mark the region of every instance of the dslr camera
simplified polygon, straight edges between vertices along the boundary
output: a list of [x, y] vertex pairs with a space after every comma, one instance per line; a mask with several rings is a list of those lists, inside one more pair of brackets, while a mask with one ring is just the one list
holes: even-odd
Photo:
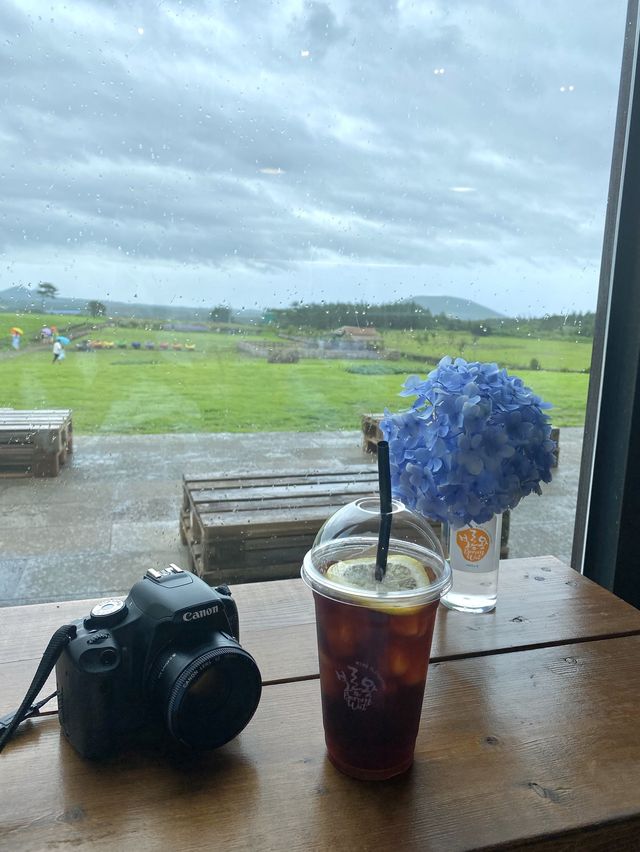
[[213, 749], [226, 743], [242, 731], [254, 714], [261, 696], [261, 675], [253, 657], [239, 645], [239, 621], [236, 605], [227, 586], [212, 588], [196, 576], [172, 564], [163, 570], [150, 569], [132, 588], [125, 600], [106, 600], [96, 605], [87, 617], [74, 623], [78, 630], [57, 660], [56, 671], [60, 723], [66, 737], [81, 756], [96, 759], [110, 756], [126, 744], [156, 733], [196, 750]]

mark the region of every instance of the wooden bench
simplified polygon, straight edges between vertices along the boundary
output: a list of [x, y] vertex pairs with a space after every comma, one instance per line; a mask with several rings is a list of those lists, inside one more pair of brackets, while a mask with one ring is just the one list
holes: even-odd
[[311, 545], [322, 523], [340, 506], [358, 498], [375, 494], [377, 490], [377, 469], [371, 465], [346, 466], [339, 470], [257, 475], [253, 473], [183, 479], [183, 501], [180, 516], [180, 531], [182, 542], [189, 547], [190, 568], [210, 583], [280, 579], [298, 576], [303, 556]]
[[29, 475], [39, 477], [53, 477], [58, 475], [60, 468], [66, 461], [69, 454], [73, 452], [73, 438], [72, 411], [68, 409], [24, 410], [1, 408], [0, 413], [0, 475], [9, 476]]
[[[189, 568], [211, 584], [223, 582], [250, 582], [269, 579], [284, 579], [298, 576], [303, 558], [324, 521], [341, 506], [356, 499], [378, 494], [377, 468], [368, 464], [346, 466], [338, 469], [297, 473], [257, 475], [253, 473], [198, 478], [184, 477], [182, 507], [180, 513], [180, 534], [182, 542], [189, 548]], [[504, 559], [508, 554], [508, 518], [504, 526], [501, 553]], [[442, 535], [441, 523], [435, 521], [432, 525], [437, 535]]]

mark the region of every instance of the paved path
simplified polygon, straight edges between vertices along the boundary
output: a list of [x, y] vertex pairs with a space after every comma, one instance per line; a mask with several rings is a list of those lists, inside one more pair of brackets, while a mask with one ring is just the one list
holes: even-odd
[[[179, 541], [178, 526], [182, 476], [225, 472], [233, 470], [303, 470], [330, 465], [376, 462], [362, 453], [360, 432], [322, 433], [210, 434], [143, 436], [75, 436], [75, 456], [56, 479], [0, 479], [0, 606], [122, 594], [150, 567], [164, 566], [171, 561], [186, 565], [186, 550]], [[515, 557], [552, 554], [566, 562], [570, 559], [582, 435], [582, 429], [561, 429], [560, 460], [553, 483], [546, 487], [543, 497], [529, 496], [511, 515], [510, 555]]]

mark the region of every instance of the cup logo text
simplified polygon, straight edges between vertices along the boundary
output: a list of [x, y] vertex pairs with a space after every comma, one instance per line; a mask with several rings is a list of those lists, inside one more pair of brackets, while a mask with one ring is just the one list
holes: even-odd
[[336, 669], [336, 676], [344, 685], [343, 697], [346, 703], [351, 710], [365, 711], [370, 707], [378, 689], [377, 681], [383, 686], [382, 680], [378, 672], [366, 663], [356, 661], [354, 665], [347, 665], [347, 671]]
[[484, 558], [488, 552], [490, 547], [490, 540], [489, 536], [484, 530], [472, 527], [468, 527], [456, 532], [456, 543], [462, 553], [465, 560], [469, 562], [478, 562]]

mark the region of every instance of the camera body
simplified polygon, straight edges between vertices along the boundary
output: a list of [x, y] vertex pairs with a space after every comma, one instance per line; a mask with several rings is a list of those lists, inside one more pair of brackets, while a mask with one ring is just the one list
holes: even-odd
[[261, 693], [261, 676], [255, 661], [239, 644], [239, 621], [236, 605], [227, 586], [212, 588], [196, 576], [173, 565], [160, 571], [149, 569], [142, 580], [133, 586], [125, 601], [114, 599], [98, 603], [87, 617], [76, 622], [77, 634], [65, 648], [56, 665], [60, 725], [69, 742], [83, 757], [98, 758], [109, 756], [133, 740], [169, 733], [174, 739], [193, 749], [215, 748], [233, 738], [247, 724], [256, 709]]

